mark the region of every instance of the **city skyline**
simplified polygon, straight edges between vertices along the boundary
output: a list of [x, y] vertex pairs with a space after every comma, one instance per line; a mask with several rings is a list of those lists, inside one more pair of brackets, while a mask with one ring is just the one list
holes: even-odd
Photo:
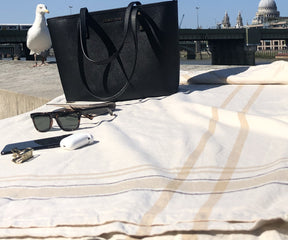
[[[214, 0], [178, 0], [179, 10], [179, 25], [182, 20], [181, 28], [197, 28], [197, 26], [204, 28], [212, 28], [222, 21], [226, 12], [228, 13], [232, 27], [235, 26], [238, 13], [240, 12], [242, 16], [244, 25], [250, 24], [258, 9], [259, 0], [244, 0], [235, 2], [230, 0], [222, 0], [218, 2]], [[32, 24], [35, 16], [35, 8], [38, 3], [42, 3], [46, 4], [50, 12], [45, 18], [48, 18], [78, 13], [81, 7], [87, 7], [89, 11], [95, 11], [123, 7], [127, 6], [131, 0], [108, 0], [104, 1], [88, 0], [49, 0], [43, 1], [25, 0], [11, 0], [2, 5], [0, 12], [0, 24]], [[277, 7], [280, 12], [280, 16], [288, 16], [288, 0], [276, 0]], [[141, 2], [144, 4], [159, 2], [154, 0], [142, 0]]]

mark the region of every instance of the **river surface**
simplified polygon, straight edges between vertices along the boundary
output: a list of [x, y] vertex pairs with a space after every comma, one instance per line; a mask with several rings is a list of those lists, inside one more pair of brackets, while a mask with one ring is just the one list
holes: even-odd
[[[212, 65], [211, 63], [211, 59], [195, 60], [191, 60], [181, 59], [180, 62], [181, 65]], [[272, 62], [278, 60], [276, 59], [268, 59], [256, 58], [255, 61], [256, 65], [264, 64], [268, 64]]]
[[[206, 59], [200, 60], [201, 59], [194, 60], [196, 59], [190, 60], [184, 59], [180, 59], [180, 64], [183, 65], [212, 65], [211, 63], [211, 59]], [[263, 64], [268, 64], [272, 62], [278, 60], [276, 59], [265, 59], [257, 58], [255, 59], [256, 65]], [[55, 57], [48, 57], [47, 60], [47, 62], [56, 62], [56, 61]], [[11, 58], [4, 58], [1, 60], [11, 60]], [[21, 58], [20, 61], [26, 61], [26, 58]]]

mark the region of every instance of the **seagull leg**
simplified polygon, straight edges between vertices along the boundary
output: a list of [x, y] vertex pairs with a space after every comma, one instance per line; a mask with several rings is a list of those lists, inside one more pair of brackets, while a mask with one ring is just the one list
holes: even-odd
[[33, 67], [37, 67], [37, 54], [35, 53], [34, 55], [35, 65], [33, 65]]
[[46, 62], [46, 57], [42, 56], [42, 62], [40, 66], [47, 65], [48, 65]]

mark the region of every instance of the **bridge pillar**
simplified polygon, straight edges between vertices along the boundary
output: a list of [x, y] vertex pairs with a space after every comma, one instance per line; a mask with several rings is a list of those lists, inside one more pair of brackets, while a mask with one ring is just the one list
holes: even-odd
[[14, 46], [14, 50], [13, 57], [12, 55], [13, 60], [20, 60], [21, 56], [21, 49], [20, 44], [15, 44]]
[[180, 42], [179, 44], [179, 48], [181, 52], [183, 50], [187, 52], [187, 59], [195, 59], [196, 55], [195, 50], [195, 45], [194, 41], [186, 41], [184, 42]]
[[245, 40], [239, 39], [220, 39], [218, 40], [209, 40], [209, 42], [208, 42], [210, 50], [212, 54], [212, 65], [255, 65], [255, 57], [256, 47], [255, 45], [251, 46], [247, 46]]
[[187, 59], [195, 59], [196, 56], [195, 51], [188, 49], [187, 52]]

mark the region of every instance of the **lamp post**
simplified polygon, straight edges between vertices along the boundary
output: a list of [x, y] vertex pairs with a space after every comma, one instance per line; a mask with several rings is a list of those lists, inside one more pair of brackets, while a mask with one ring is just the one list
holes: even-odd
[[199, 29], [199, 15], [198, 10], [199, 12], [200, 7], [196, 6], [197, 22], [197, 29]]
[[69, 5], [70, 13], [71, 16], [72, 14], [72, 10], [73, 6]]

